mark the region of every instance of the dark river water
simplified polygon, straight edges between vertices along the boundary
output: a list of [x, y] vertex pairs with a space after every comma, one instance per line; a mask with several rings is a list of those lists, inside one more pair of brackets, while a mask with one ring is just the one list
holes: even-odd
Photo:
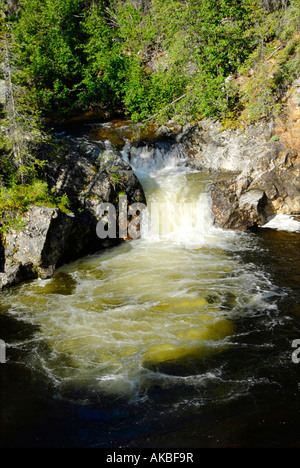
[[[299, 401], [300, 391], [300, 364], [292, 361], [293, 341], [300, 339], [299, 280], [300, 264], [300, 233], [261, 228], [249, 233], [226, 232], [213, 228], [207, 191], [208, 177], [177, 165], [178, 154], [152, 153], [145, 148], [131, 155], [131, 162], [145, 188], [148, 202], [165, 201], [171, 215], [180, 197], [197, 204], [196, 217], [200, 224], [176, 227], [163, 238], [157, 238], [152, 223], [144, 238], [60, 268], [51, 280], [30, 282], [2, 292], [0, 300], [0, 338], [6, 342], [7, 362], [0, 365], [1, 390], [1, 448], [167, 448], [174, 449], [268, 447], [300, 447]], [[99, 140], [109, 137], [101, 126], [91, 128], [92, 138]], [[125, 141], [128, 136], [125, 131], [121, 136]]]

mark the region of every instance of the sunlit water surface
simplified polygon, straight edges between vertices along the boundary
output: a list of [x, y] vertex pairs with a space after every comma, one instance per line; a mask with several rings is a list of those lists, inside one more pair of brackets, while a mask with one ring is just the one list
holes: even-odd
[[[180, 147], [133, 148], [127, 144], [122, 155], [134, 168], [146, 191], [148, 210], [143, 219], [141, 238], [59, 268], [52, 279], [33, 281], [2, 293], [1, 306], [7, 317], [32, 327], [33, 333], [11, 337], [8, 352], [26, 359], [18, 364], [34, 371], [53, 390], [56, 400], [76, 402], [83, 408], [105, 401], [124, 401], [141, 411], [144, 405], [158, 404], [164, 419], [174, 412], [185, 422], [187, 409], [192, 416], [196, 408], [231, 402], [251, 394], [253, 388], [281, 389], [278, 380], [272, 374], [272, 354], [276, 356], [275, 367], [283, 366], [286, 358], [290, 364], [290, 349], [278, 350], [272, 337], [290, 324], [290, 318], [283, 317], [277, 305], [287, 292], [279, 287], [263, 269], [259, 268], [254, 259], [264, 255], [259, 238], [253, 234], [221, 230], [214, 227], [208, 192], [211, 176], [193, 171], [184, 165], [185, 154]], [[109, 446], [121, 435], [94, 436], [89, 435], [88, 444]], [[125, 434], [136, 422], [135, 417], [131, 416]], [[148, 432], [141, 422], [140, 436]], [[86, 418], [91, 422], [95, 416], [93, 412]], [[119, 415], [117, 422], [122, 425], [123, 417]], [[137, 440], [137, 434], [126, 436]]]

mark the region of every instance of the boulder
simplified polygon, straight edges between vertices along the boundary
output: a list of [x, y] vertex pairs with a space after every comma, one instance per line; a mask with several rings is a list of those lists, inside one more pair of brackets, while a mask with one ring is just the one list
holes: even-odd
[[82, 235], [78, 238], [78, 229], [79, 227], [74, 215], [64, 213], [58, 209], [36, 206], [32, 206], [23, 217], [24, 228], [19, 230], [11, 229], [4, 236], [4, 257], [5, 261], [0, 276], [0, 287], [8, 286], [38, 277], [45, 279], [52, 276], [57, 266], [70, 259], [75, 258], [80, 249], [82, 240]]
[[97, 252], [103, 249], [117, 244], [123, 241], [116, 231], [116, 237], [103, 239], [98, 237], [96, 229], [98, 222], [103, 218], [103, 213], [100, 208], [103, 203], [110, 203], [115, 207], [118, 221], [119, 213], [119, 195], [126, 196], [129, 206], [134, 203], [146, 203], [145, 197], [142, 186], [129, 165], [123, 161], [119, 153], [112, 148], [81, 141], [66, 140], [57, 145], [46, 145], [39, 156], [45, 160], [44, 175], [50, 188], [55, 196], [67, 195], [70, 202], [70, 212], [64, 212], [59, 209], [45, 206], [31, 206], [23, 216], [22, 221], [23, 228], [17, 230], [10, 228], [7, 232], [3, 233], [0, 248], [0, 288], [6, 287], [39, 277], [45, 279], [51, 277], [57, 267], [88, 254]]
[[213, 213], [215, 217], [215, 225], [223, 228], [240, 230], [244, 231], [250, 228], [260, 226], [266, 223], [268, 218], [274, 214], [274, 211], [271, 203], [263, 190], [251, 190], [244, 192], [239, 198], [237, 195], [237, 186], [228, 181], [215, 183], [211, 191]]
[[60, 150], [53, 153], [51, 146], [46, 148], [40, 158], [47, 161], [44, 172], [45, 177], [53, 193], [58, 197], [66, 193], [70, 201], [70, 209], [75, 212], [87, 210], [89, 214], [95, 215], [95, 200], [98, 205], [103, 202], [116, 204], [121, 193], [127, 196], [130, 204], [138, 202], [146, 203], [143, 189], [133, 170], [122, 158], [119, 152], [109, 143], [105, 145], [98, 143], [92, 143], [84, 139], [68, 140], [61, 142]]

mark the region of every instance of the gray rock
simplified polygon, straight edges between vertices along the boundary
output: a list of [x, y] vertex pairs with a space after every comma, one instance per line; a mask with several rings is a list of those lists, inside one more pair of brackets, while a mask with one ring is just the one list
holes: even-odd
[[78, 235], [78, 229], [74, 215], [64, 213], [57, 209], [45, 207], [32, 206], [23, 217], [25, 228], [20, 230], [10, 229], [4, 237], [4, 257], [5, 259], [3, 271], [0, 275], [0, 287], [8, 286], [39, 277], [45, 279], [52, 276], [57, 265], [61, 264], [71, 258], [75, 258], [81, 247]]
[[101, 202], [117, 203], [119, 194], [123, 193], [128, 197], [129, 203], [133, 203], [137, 202], [146, 203], [144, 192], [142, 187], [133, 170], [122, 158], [119, 152], [111, 147], [107, 148], [100, 144], [95, 143], [92, 151], [90, 142], [70, 140], [64, 143], [60, 150], [60, 154], [52, 153], [51, 147], [46, 148], [43, 158], [47, 160], [47, 163], [44, 175], [55, 195], [60, 196], [66, 193], [70, 199], [71, 205], [71, 210], [75, 212], [79, 209], [85, 209], [90, 205], [89, 200], [98, 200], [99, 205]]
[[5, 80], [0, 80], [0, 106], [4, 106], [6, 102], [6, 98], [7, 88]]
[[[261, 226], [272, 213], [300, 213], [300, 177], [299, 157], [278, 138], [271, 138], [274, 131], [274, 122], [271, 121], [250, 126], [246, 129], [222, 130], [220, 123], [209, 119], [201, 121], [188, 135], [182, 135], [181, 140], [185, 145], [191, 157], [190, 166], [200, 170], [206, 170], [218, 174], [218, 181], [212, 185], [212, 192], [213, 210], [215, 217], [215, 224], [225, 228], [245, 230], [255, 226]], [[224, 175], [220, 180], [220, 173]]]
[[274, 211], [271, 203], [263, 190], [253, 190], [247, 191], [240, 197], [238, 197], [236, 191], [238, 187], [229, 180], [225, 181], [224, 180], [213, 185], [211, 192], [213, 204], [212, 210], [215, 216], [215, 224], [220, 227], [230, 229], [235, 229], [244, 231], [254, 227], [261, 226], [266, 223], [268, 218], [274, 214]]
[[277, 150], [278, 155], [285, 147], [278, 142], [269, 141], [271, 133], [270, 124], [266, 125], [261, 124], [255, 127], [250, 127], [245, 130], [238, 129], [232, 130], [231, 129], [223, 130], [219, 122], [208, 119], [200, 122], [198, 126], [193, 128], [193, 135], [186, 139], [183, 137], [190, 155], [200, 162], [201, 166], [206, 169], [221, 172], [241, 173], [245, 176], [251, 175], [253, 178], [260, 172], [268, 167]]
[[239, 202], [239, 206], [241, 209], [248, 205], [253, 206], [257, 206], [264, 196], [264, 192], [260, 190], [253, 190], [245, 193], [240, 197]]
[[51, 277], [57, 267], [83, 256], [117, 244], [122, 241], [116, 231], [116, 238], [99, 239], [96, 230], [97, 224], [103, 215], [100, 209], [102, 202], [112, 203], [116, 208], [118, 222], [119, 210], [119, 194], [126, 195], [129, 205], [139, 202], [146, 205], [146, 200], [141, 184], [128, 164], [122, 160], [120, 154], [112, 149], [106, 150], [98, 145], [85, 151], [85, 146], [78, 142], [69, 141], [60, 146], [59, 150], [55, 147], [49, 145], [44, 147], [40, 157], [47, 160], [43, 174], [56, 197], [67, 195], [70, 201], [71, 213], [66, 213], [57, 208], [33, 206], [23, 215], [22, 221], [25, 227], [19, 230], [11, 229], [2, 234], [2, 240], [0, 244], [0, 288], [6, 287], [39, 277], [44, 279]]

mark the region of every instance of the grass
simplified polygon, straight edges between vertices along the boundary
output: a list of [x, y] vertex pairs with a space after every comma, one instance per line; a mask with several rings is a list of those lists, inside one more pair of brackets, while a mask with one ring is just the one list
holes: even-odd
[[13, 183], [10, 187], [1, 187], [0, 192], [0, 230], [4, 232], [11, 228], [20, 229], [24, 227], [22, 221], [22, 215], [28, 210], [31, 205], [41, 206], [45, 206], [53, 208], [58, 208], [65, 213], [69, 213], [69, 201], [67, 195], [56, 198], [50, 192], [46, 182], [38, 179], [36, 179], [30, 184], [22, 185]]

